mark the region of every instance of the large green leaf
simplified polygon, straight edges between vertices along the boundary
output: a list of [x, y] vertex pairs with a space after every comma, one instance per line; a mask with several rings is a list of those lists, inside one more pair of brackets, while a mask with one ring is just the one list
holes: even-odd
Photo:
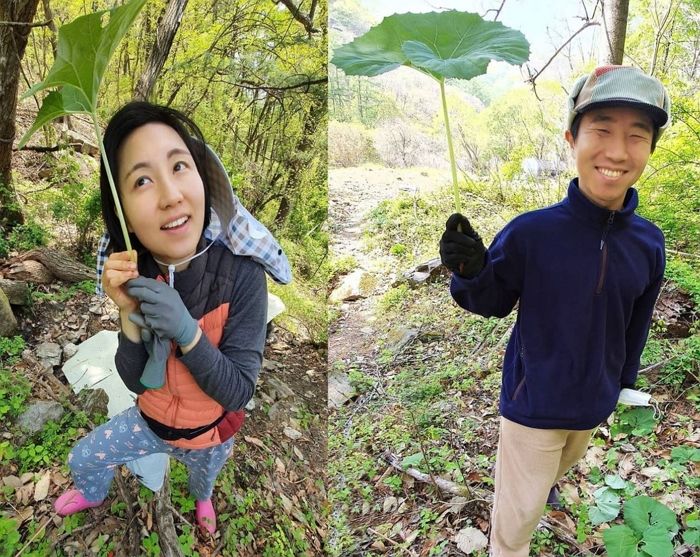
[[[132, 0], [119, 7], [89, 14], [77, 18], [59, 29], [56, 59], [44, 80], [31, 87], [21, 98], [25, 98], [47, 88], [55, 87], [61, 89], [60, 97], [49, 95], [43, 103], [36, 121], [28, 134], [23, 137], [21, 145], [25, 144], [33, 133], [41, 126], [64, 114], [79, 112], [95, 113], [99, 88], [107, 66], [118, 44], [144, 5], [147, 0]], [[59, 110], [62, 105], [67, 109], [63, 113]], [[40, 116], [43, 121], [37, 126]]]
[[678, 530], [678, 526], [675, 514], [669, 508], [650, 497], [646, 496], [637, 496], [625, 502], [624, 507], [624, 518], [626, 523], [636, 532], [641, 535], [652, 526], [660, 526], [666, 530], [675, 534]]
[[96, 12], [79, 17], [59, 29], [57, 51], [57, 56], [45, 79], [31, 88], [23, 97], [26, 97], [46, 88], [70, 85], [83, 92], [90, 106], [94, 109], [100, 84], [107, 65], [118, 44], [144, 5], [147, 0], [132, 0], [119, 7]]
[[33, 124], [20, 140], [18, 147], [19, 149], [23, 148], [34, 133], [44, 125], [61, 116], [68, 114], [89, 112], [85, 106], [83, 95], [73, 87], [67, 86], [60, 90], [50, 92], [45, 98]]
[[603, 534], [604, 543], [609, 557], [639, 557], [640, 554], [637, 549], [638, 543], [638, 538], [628, 526], [618, 525], [605, 530]]
[[595, 506], [589, 509], [589, 518], [593, 527], [605, 522], [609, 522], [617, 517], [622, 506], [620, 501], [620, 497], [611, 489], [607, 487], [599, 488], [594, 494], [595, 500]]
[[671, 541], [672, 534], [665, 528], [661, 526], [652, 526], [645, 531], [642, 537], [642, 550], [652, 557], [671, 557], [674, 552], [674, 547]]
[[395, 14], [384, 19], [381, 23], [350, 43], [336, 49], [331, 62], [350, 75], [375, 76], [392, 70], [402, 65], [412, 67], [429, 74], [439, 80], [450, 78], [470, 79], [486, 72], [490, 60], [499, 60], [518, 65], [523, 64], [529, 58], [529, 43], [521, 32], [509, 28], [498, 22], [485, 21], [478, 14], [455, 11], [440, 12]]

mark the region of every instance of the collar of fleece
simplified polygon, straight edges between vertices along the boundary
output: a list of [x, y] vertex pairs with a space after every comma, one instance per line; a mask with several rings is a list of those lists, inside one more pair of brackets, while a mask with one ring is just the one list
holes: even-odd
[[[567, 196], [563, 203], [569, 207], [575, 216], [597, 227], [604, 226], [607, 222], [610, 216], [611, 210], [599, 206], [590, 201], [581, 191], [579, 187], [578, 178], [574, 178], [569, 184]], [[622, 209], [615, 211], [613, 226], [617, 225], [619, 226], [624, 224], [632, 218], [638, 205], [638, 194], [636, 189], [630, 187], [626, 193]]]

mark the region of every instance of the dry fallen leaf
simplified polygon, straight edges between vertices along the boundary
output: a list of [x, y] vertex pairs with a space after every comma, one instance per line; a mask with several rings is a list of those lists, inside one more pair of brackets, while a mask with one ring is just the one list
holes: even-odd
[[16, 490], [22, 487], [23, 484], [18, 476], [10, 475], [3, 478], [3, 485], [14, 488]]
[[479, 529], [471, 527], [466, 527], [461, 530], [455, 535], [454, 540], [458, 548], [465, 554], [469, 555], [475, 552], [486, 548], [488, 544], [488, 541], [486, 537]]
[[36, 484], [34, 492], [34, 500], [39, 501], [44, 500], [48, 495], [50, 485], [51, 477], [51, 472], [48, 470]]
[[248, 443], [252, 444], [260, 448], [266, 449], [267, 451], [267, 448], [263, 442], [259, 439], [254, 437], [248, 436], [244, 436], [244, 440]]

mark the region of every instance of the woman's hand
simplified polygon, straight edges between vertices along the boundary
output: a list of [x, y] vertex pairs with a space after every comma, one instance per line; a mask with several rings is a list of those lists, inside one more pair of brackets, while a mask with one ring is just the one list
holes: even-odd
[[[123, 252], [115, 252], [110, 255], [106, 262], [102, 276], [102, 285], [105, 292], [119, 308], [121, 313], [131, 313], [138, 310], [139, 302], [137, 299], [128, 295], [125, 285], [126, 282], [139, 276], [137, 265], [130, 257], [128, 250]], [[136, 260], [135, 251], [132, 251]]]

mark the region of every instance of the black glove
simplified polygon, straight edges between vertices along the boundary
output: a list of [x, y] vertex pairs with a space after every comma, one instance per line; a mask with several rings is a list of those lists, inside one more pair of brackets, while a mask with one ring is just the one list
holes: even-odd
[[443, 265], [455, 273], [465, 278], [472, 278], [478, 275], [484, 266], [486, 249], [480, 237], [473, 229], [467, 218], [456, 212], [450, 216], [446, 223], [446, 229], [440, 241], [440, 254]]

